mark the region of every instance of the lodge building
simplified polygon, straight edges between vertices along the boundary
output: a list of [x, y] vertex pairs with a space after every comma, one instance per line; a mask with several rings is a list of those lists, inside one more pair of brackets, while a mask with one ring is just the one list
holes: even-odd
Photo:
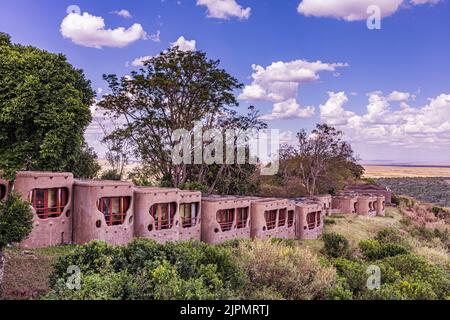
[[[84, 244], [93, 240], [101, 240], [116, 245], [128, 244], [135, 237], [152, 239], [159, 243], [178, 241], [196, 240], [211, 244], [217, 244], [236, 239], [260, 239], [279, 238], [308, 240], [317, 238], [323, 233], [325, 216], [337, 214], [355, 214], [369, 216], [384, 216], [386, 203], [385, 193], [379, 187], [374, 194], [361, 187], [362, 193], [347, 190], [337, 196], [323, 195], [293, 199], [288, 199], [215, 195], [203, 196], [199, 191], [189, 191], [172, 188], [137, 187], [128, 182], [95, 180], [76, 180], [71, 173], [31, 172], [18, 172], [12, 188], [25, 200], [29, 202], [33, 213], [33, 230], [26, 240], [19, 244], [22, 248], [40, 248], [73, 243]], [[7, 197], [9, 185], [8, 181], [0, 179], [0, 201]]]

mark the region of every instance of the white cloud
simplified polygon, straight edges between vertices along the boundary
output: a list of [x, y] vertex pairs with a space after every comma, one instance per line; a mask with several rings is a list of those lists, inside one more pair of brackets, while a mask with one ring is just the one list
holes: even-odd
[[394, 91], [387, 97], [388, 101], [390, 101], [407, 102], [412, 96], [411, 94], [407, 92]]
[[410, 3], [414, 5], [431, 4], [436, 4], [440, 2], [442, 0], [410, 0]]
[[125, 18], [132, 18], [132, 14], [127, 10], [125, 9], [121, 9], [123, 10], [113, 11], [112, 13], [122, 17]]
[[143, 40], [148, 39], [148, 35], [140, 24], [134, 24], [128, 29], [121, 27], [114, 29], [105, 29], [105, 23], [103, 18], [101, 17], [94, 16], [84, 11], [83, 15], [72, 13], [68, 14], [61, 23], [60, 31], [64, 38], [70, 39], [76, 44], [88, 47], [96, 48], [109, 47], [116, 47], [120, 48], [125, 47], [139, 40]]
[[[315, 109], [311, 107], [301, 108], [296, 100], [298, 95], [299, 86], [301, 85], [319, 80], [319, 73], [324, 71], [333, 72], [338, 68], [344, 67], [348, 64], [340, 63], [324, 63], [320, 61], [310, 62], [303, 60], [296, 60], [289, 62], [275, 62], [265, 68], [259, 65], [253, 65], [252, 83], [244, 87], [242, 94], [239, 97], [240, 100], [259, 101], [269, 101], [275, 103], [273, 111], [271, 115], [267, 115], [266, 119], [283, 119], [313, 116]], [[285, 114], [283, 117], [281, 113]]]
[[262, 120], [268, 121], [277, 120], [287, 119], [302, 118], [308, 118], [314, 115], [315, 111], [314, 107], [310, 106], [303, 108], [299, 105], [295, 99], [292, 99], [285, 101], [274, 104], [273, 109], [271, 114], [264, 115], [259, 118]]
[[180, 50], [185, 51], [195, 51], [196, 49], [196, 41], [194, 40], [188, 40], [183, 37], [185, 36], [180, 36], [175, 42], [171, 43], [171, 47], [173, 47], [178, 46]]
[[368, 7], [374, 5], [380, 8], [382, 18], [390, 16], [400, 9], [402, 6], [409, 4], [413, 5], [432, 4], [437, 4], [441, 0], [319, 0], [302, 0], [299, 4], [297, 10], [300, 13], [306, 16], [323, 17], [341, 19], [348, 21], [366, 20], [373, 12], [367, 13]]
[[135, 59], [131, 62], [131, 65], [136, 67], [143, 66], [144, 66], [144, 62], [145, 62], [153, 57], [154, 56], [142, 56], [144, 57], [140, 57]]
[[415, 108], [409, 107], [410, 106], [395, 110], [390, 109], [389, 99], [380, 92], [369, 93], [369, 100], [365, 114], [361, 115], [344, 109], [344, 105], [349, 101], [344, 92], [336, 93], [330, 92], [328, 101], [321, 107], [321, 120], [335, 126], [344, 131], [351, 142], [366, 144], [382, 144], [407, 148], [448, 148], [450, 144], [450, 94], [442, 94], [429, 100], [427, 105]]
[[242, 20], [245, 20], [249, 18], [251, 14], [251, 7], [244, 8], [235, 1], [237, 0], [197, 0], [197, 6], [207, 6], [207, 16], [211, 18], [223, 19], [226, 20], [231, 18], [236, 17]]

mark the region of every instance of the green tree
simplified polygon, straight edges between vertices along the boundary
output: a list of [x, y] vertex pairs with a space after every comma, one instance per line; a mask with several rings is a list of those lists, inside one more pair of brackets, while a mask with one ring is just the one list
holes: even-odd
[[29, 204], [23, 201], [18, 194], [13, 192], [7, 197], [6, 201], [0, 201], [0, 296], [2, 295], [2, 291], [4, 270], [4, 248], [8, 245], [13, 243], [20, 242], [25, 239], [32, 230], [32, 223], [33, 215]]
[[331, 192], [342, 187], [342, 183], [349, 179], [357, 179], [361, 177], [364, 172], [363, 167], [357, 164], [355, 155], [351, 145], [347, 142], [343, 140], [343, 132], [325, 124], [318, 124], [314, 130], [309, 135], [305, 130], [301, 130], [297, 135], [298, 144], [294, 147], [290, 146], [283, 146], [281, 150], [280, 163], [280, 171], [283, 181], [295, 181], [302, 186], [309, 195], [313, 195], [322, 192]]
[[92, 119], [89, 107], [93, 101], [94, 93], [91, 87], [90, 81], [86, 80], [82, 70], [76, 69], [68, 63], [64, 55], [50, 53], [33, 47], [16, 44], [12, 44], [8, 35], [0, 33], [0, 169], [11, 179], [17, 170], [35, 170], [66, 171], [76, 161], [84, 142], [83, 134]]
[[[103, 97], [98, 106], [105, 110], [116, 120], [121, 120], [124, 124], [106, 136], [105, 141], [112, 140], [122, 142], [127, 140], [135, 158], [139, 159], [143, 171], [159, 181], [163, 180], [165, 185], [169, 182], [171, 186], [177, 187], [189, 182], [194, 182], [207, 185], [211, 192], [222, 185], [220, 180], [230, 174], [237, 175], [240, 171], [238, 165], [232, 170], [228, 167], [219, 165], [215, 166], [180, 164], [172, 163], [172, 151], [178, 142], [173, 140], [173, 134], [178, 128], [193, 132], [196, 122], [201, 121], [204, 130], [213, 129], [222, 129], [244, 125], [255, 127], [260, 126], [260, 121], [252, 117], [256, 113], [250, 110], [250, 116], [241, 116], [230, 109], [238, 105], [234, 91], [243, 87], [238, 81], [224, 70], [219, 68], [219, 61], [209, 60], [204, 52], [184, 52], [175, 47], [147, 60], [144, 67], [131, 73], [130, 77], [119, 78], [115, 75], [104, 75], [105, 79], [108, 83], [111, 93]], [[199, 146], [192, 146], [191, 152]]]
[[76, 178], [93, 179], [97, 177], [101, 169], [101, 167], [98, 162], [98, 157], [94, 150], [84, 143], [82, 149], [77, 151], [75, 155], [75, 159], [69, 163], [66, 170], [73, 173]]

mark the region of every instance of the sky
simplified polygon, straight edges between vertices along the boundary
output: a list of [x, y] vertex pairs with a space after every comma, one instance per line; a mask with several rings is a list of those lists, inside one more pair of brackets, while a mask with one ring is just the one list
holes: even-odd
[[[283, 131], [283, 141], [293, 143], [297, 132], [303, 128], [310, 130], [319, 122], [325, 122], [343, 131], [362, 161], [450, 164], [450, 0], [156, 0], [82, 0], [0, 0], [0, 31], [11, 34], [13, 42], [35, 46], [52, 52], [63, 53], [75, 67], [83, 69], [100, 98], [108, 91], [101, 75], [114, 73], [123, 76], [140, 67], [143, 60], [175, 45], [184, 50], [200, 50], [206, 52], [209, 58], [220, 60], [222, 67], [244, 84], [243, 90], [236, 93], [243, 113], [249, 105], [255, 105], [271, 128]], [[101, 131], [95, 123], [88, 130], [86, 136], [89, 143], [102, 155]], [[96, 121], [101, 121], [101, 115], [93, 109]]]

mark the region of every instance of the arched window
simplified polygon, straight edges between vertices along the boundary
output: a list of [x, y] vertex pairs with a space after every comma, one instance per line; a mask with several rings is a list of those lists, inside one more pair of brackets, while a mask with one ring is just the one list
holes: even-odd
[[237, 229], [242, 229], [247, 227], [249, 214], [249, 208], [247, 207], [243, 208], [238, 208], [237, 211]]
[[308, 227], [310, 230], [315, 229], [316, 225], [316, 212], [312, 212], [307, 214], [307, 221]]
[[235, 209], [226, 209], [222, 210], [219, 210], [216, 215], [216, 219], [217, 221], [220, 225], [222, 232], [230, 231], [232, 229], [234, 222], [235, 213]]
[[288, 227], [291, 228], [294, 224], [294, 219], [295, 213], [294, 215], [294, 210], [289, 210], [288, 213]]
[[3, 200], [6, 196], [6, 190], [7, 190], [5, 185], [1, 184], [0, 185], [0, 200]]
[[122, 225], [126, 218], [128, 209], [130, 208], [131, 197], [105, 197], [97, 200], [97, 206], [98, 210], [104, 214], [105, 220], [107, 225], [110, 226]]
[[318, 228], [321, 224], [321, 212], [317, 212], [316, 220], [317, 222], [317, 226]]
[[177, 202], [171, 203], [165, 203], [157, 204], [153, 205], [150, 209], [150, 215], [154, 218], [155, 222], [155, 226], [156, 230], [163, 230], [172, 229], [174, 225], [174, 219], [176, 214], [177, 208]]
[[276, 225], [277, 216], [278, 210], [272, 210], [270, 211], [265, 211], [265, 218], [268, 231], [269, 230], [275, 229]]
[[286, 225], [287, 213], [287, 208], [284, 208], [279, 210], [279, 217], [278, 226], [281, 227], [282, 227]]
[[356, 202], [355, 201], [353, 209], [353, 213], [356, 213], [358, 210], [358, 203]]
[[190, 228], [196, 226], [198, 222], [200, 204], [197, 202], [195, 203], [186, 203], [180, 204], [180, 216], [183, 228]]
[[53, 188], [51, 189], [35, 189], [30, 192], [29, 196], [29, 200], [36, 211], [37, 216], [41, 219], [55, 218], [61, 216], [68, 202], [68, 188]]

